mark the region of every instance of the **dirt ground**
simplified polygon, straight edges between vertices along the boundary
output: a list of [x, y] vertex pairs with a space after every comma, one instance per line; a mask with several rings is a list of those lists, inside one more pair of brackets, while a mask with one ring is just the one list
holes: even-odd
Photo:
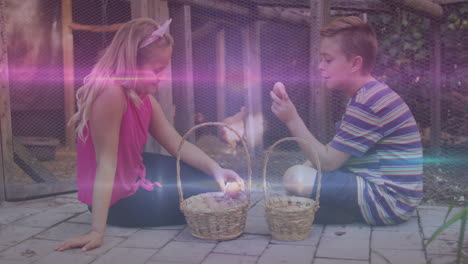
[[449, 204], [456, 199], [459, 200], [458, 205], [468, 205], [468, 192], [463, 193], [468, 187], [468, 150], [459, 150], [441, 154], [443, 158], [433, 159], [429, 156], [425, 157], [424, 174], [424, 202], [428, 204]]
[[[40, 163], [49, 170], [58, 180], [62, 180], [73, 179], [76, 177], [76, 151], [67, 148], [61, 145], [56, 151], [54, 160], [44, 161]], [[14, 176], [10, 179], [10, 183], [21, 184], [25, 184], [34, 183], [34, 180], [25, 173], [20, 167], [15, 164], [14, 167]]]
[[[456, 150], [443, 152], [441, 158], [435, 159], [425, 154], [424, 177], [424, 194], [423, 203], [432, 205], [449, 204], [462, 193], [464, 189], [468, 188], [468, 149], [456, 149]], [[247, 179], [247, 162], [245, 152], [240, 144], [235, 150], [230, 149], [228, 145], [222, 142], [214, 136], [205, 136], [199, 138], [196, 144], [208, 154], [216, 160], [224, 167], [232, 169], [239, 173], [245, 179]], [[304, 155], [300, 151], [294, 150], [292, 151], [284, 150], [296, 143], [285, 143], [287, 148], [277, 148], [271, 153], [270, 160], [267, 165], [267, 182], [270, 190], [281, 190], [281, 178], [288, 167], [297, 164], [301, 164], [306, 160]], [[42, 164], [60, 180], [73, 179], [76, 177], [76, 152], [63, 147], [57, 148], [55, 160], [42, 162]], [[262, 192], [263, 189], [262, 180], [265, 152], [263, 151], [256, 153], [250, 153], [252, 162], [252, 188]], [[24, 184], [35, 182], [16, 165], [13, 182]], [[468, 205], [468, 197], [461, 197], [459, 205]]]

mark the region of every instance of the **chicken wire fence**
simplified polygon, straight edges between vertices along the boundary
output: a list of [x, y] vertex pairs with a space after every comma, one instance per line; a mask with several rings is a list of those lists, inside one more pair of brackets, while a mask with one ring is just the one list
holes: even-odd
[[[193, 120], [193, 124], [211, 121], [226, 121], [235, 126], [244, 127], [245, 113], [249, 113], [248, 94], [246, 75], [244, 30], [255, 22], [258, 29], [258, 57], [260, 61], [260, 72], [256, 78], [260, 83], [261, 99], [255, 107], [261, 109], [261, 117], [254, 122], [254, 130], [261, 130], [261, 143], [260, 153], [279, 139], [290, 135], [285, 125], [280, 122], [271, 111], [271, 102], [269, 94], [275, 82], [283, 82], [290, 97], [307, 126], [314, 131], [318, 128], [311, 117], [311, 92], [318, 88], [310, 86], [310, 56], [311, 41], [318, 41], [319, 35], [310, 37], [311, 27], [305, 23], [286, 23], [263, 16], [253, 11], [261, 7], [291, 12], [302, 17], [313, 16], [305, 1], [242, 0], [218, 2], [215, 9], [191, 5], [193, 84], [194, 116], [182, 116], [178, 109], [185, 107], [176, 95], [173, 100], [175, 120], [182, 118]], [[468, 3], [444, 5], [445, 18], [440, 24], [441, 62], [440, 137], [432, 140], [430, 134], [434, 127], [431, 114], [436, 104], [434, 100], [434, 76], [432, 60], [434, 54], [434, 29], [429, 18], [402, 8], [391, 1], [382, 1], [378, 8], [359, 0], [362, 6], [352, 5], [353, 1], [341, 1], [354, 8], [332, 6], [331, 18], [346, 15], [356, 15], [366, 20], [375, 28], [379, 43], [377, 63], [373, 73], [376, 78], [385, 82], [402, 96], [412, 111], [420, 128], [426, 156], [426, 165], [448, 170], [447, 174], [463, 174], [468, 156], [468, 87], [467, 83], [468, 61]], [[65, 132], [60, 0], [5, 0], [6, 6], [5, 11], [9, 60], [10, 90], [13, 136], [25, 141], [33, 139], [37, 141], [52, 140], [48, 145], [56, 145], [56, 155], [43, 163], [55, 173], [70, 178], [74, 178], [75, 154], [65, 147]], [[100, 1], [72, 1], [73, 36], [75, 87], [79, 87], [97, 59], [98, 55], [110, 42], [119, 24], [129, 21], [132, 17], [131, 0]], [[338, 92], [326, 91], [324, 115], [325, 133], [321, 139], [326, 144], [334, 134], [334, 124], [341, 119], [348, 97]], [[208, 128], [197, 132], [195, 141], [205, 150], [222, 150], [223, 155], [236, 156], [238, 146], [233, 148], [218, 129]], [[223, 64], [224, 69], [223, 98], [221, 105], [216, 99], [219, 92], [219, 40], [221, 30], [224, 43]], [[244, 14], [232, 14], [232, 4], [250, 11]], [[293, 144], [285, 144], [281, 151], [299, 152], [298, 148]], [[434, 156], [430, 146], [441, 145], [441, 151]], [[175, 8], [176, 1], [168, 1], [170, 11]], [[40, 155], [42, 150], [38, 148], [34, 154]], [[179, 63], [173, 63], [172, 68], [180, 67]], [[183, 56], [174, 52], [173, 57]], [[105, 24], [116, 26], [104, 28]], [[19, 176], [13, 181], [22, 181]]]

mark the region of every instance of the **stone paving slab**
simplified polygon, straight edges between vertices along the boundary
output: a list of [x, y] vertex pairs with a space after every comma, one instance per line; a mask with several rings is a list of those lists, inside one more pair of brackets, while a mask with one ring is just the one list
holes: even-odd
[[265, 211], [263, 201], [259, 201], [254, 206], [253, 205], [249, 211], [249, 215], [251, 216], [260, 217], [265, 217]]
[[202, 262], [208, 254], [212, 251], [216, 244], [210, 243], [184, 242], [173, 241], [157, 252], [151, 259], [155, 261], [162, 261], [179, 263], [190, 264], [197, 264]]
[[[446, 240], [457, 241], [459, 238], [459, 229], [452, 229], [448, 228], [443, 231], [437, 236], [437, 239]], [[427, 227], [429, 228], [424, 228], [423, 231], [424, 239], [429, 239], [432, 235], [438, 228], [439, 227]], [[468, 228], [465, 232], [465, 241], [468, 241]]]
[[[428, 255], [427, 262], [427, 264], [452, 264], [456, 263], [456, 255]], [[464, 264], [466, 264], [466, 260], [465, 262], [461, 262]]]
[[105, 254], [97, 258], [97, 260], [92, 264], [103, 264], [120, 263], [143, 264], [147, 262], [150, 258], [153, 255], [158, 251], [155, 249], [130, 248], [121, 248], [117, 247], [112, 249]]
[[46, 230], [40, 234], [35, 236], [35, 238], [42, 239], [46, 239], [53, 240], [62, 241], [71, 237], [73, 237], [81, 235], [86, 233], [90, 230], [90, 226], [86, 224], [69, 223], [65, 222]]
[[341, 240], [346, 239], [350, 239], [365, 240], [370, 238], [371, 231], [371, 227], [367, 225], [357, 223], [350, 225], [327, 225], [324, 230], [323, 237], [327, 237], [338, 238]]
[[57, 245], [56, 241], [43, 240], [35, 239], [29, 239], [0, 253], [0, 263], [3, 263], [5, 261], [21, 261], [25, 263], [31, 263], [38, 260], [42, 257], [49, 255], [54, 249]]
[[6, 245], [0, 245], [0, 252], [4, 251], [10, 247]]
[[175, 230], [139, 230], [128, 237], [125, 242], [121, 243], [119, 247], [135, 248], [139, 248], [158, 249], [163, 247], [170, 241], [176, 237], [181, 231]]
[[384, 249], [377, 249], [371, 251], [371, 264], [382, 264], [395, 263], [395, 264], [399, 263], [404, 264], [404, 263], [413, 264], [423, 264], [426, 262], [424, 252], [423, 250], [406, 250]]
[[270, 233], [268, 229], [268, 225], [266, 220], [265, 217], [262, 217], [247, 215], [246, 223], [246, 227], [245, 228], [244, 233], [250, 234], [265, 235], [270, 235]]
[[0, 246], [12, 246], [17, 244], [43, 231], [43, 229], [41, 228], [30, 227], [20, 226], [10, 226], [12, 227], [5, 228], [1, 230], [0, 231]]
[[242, 255], [259, 256], [265, 249], [268, 245], [270, 241], [270, 236], [265, 236], [244, 234], [240, 237], [234, 240], [221, 242], [214, 248], [213, 252], [218, 253], [222, 253], [238, 255]]
[[196, 237], [192, 235], [188, 226], [187, 225], [174, 239], [174, 241], [183, 242], [192, 242], [207, 243], [214, 244], [218, 243], [216, 241], [204, 240]]
[[346, 239], [330, 237], [322, 237], [319, 244], [317, 253], [315, 257], [326, 258], [353, 259], [354, 260], [369, 260], [369, 239]]
[[337, 259], [330, 259], [318, 258], [312, 263], [317, 264], [367, 264], [370, 262], [366, 261], [353, 260]]
[[48, 211], [48, 212], [53, 213], [82, 213], [88, 211], [87, 206], [81, 203], [77, 204], [78, 203], [72, 203], [68, 204], [64, 204], [49, 210]]
[[251, 192], [250, 207], [252, 207], [253, 206], [263, 199], [263, 192], [259, 191], [253, 191]]
[[204, 264], [221, 264], [219, 263], [226, 264], [254, 264], [257, 262], [258, 256], [233, 255], [216, 253], [212, 253], [208, 255], [208, 257], [201, 263]]
[[74, 254], [67, 252], [52, 252], [52, 253], [37, 261], [35, 264], [49, 264], [62, 263], [67, 264], [65, 263], [74, 264], [86, 264], [90, 263], [97, 258], [96, 256], [86, 255]]
[[[422, 228], [432, 228], [441, 226], [443, 222], [448, 211], [448, 207], [436, 206], [421, 206], [418, 208], [418, 212]], [[451, 212], [447, 219], [449, 219], [453, 216], [460, 212], [461, 208], [454, 208]], [[457, 222], [450, 226], [449, 229], [454, 229], [459, 230], [461, 222], [457, 220]], [[468, 228], [468, 222], [466, 226]]]
[[[449, 240], [435, 239], [428, 245], [427, 250], [426, 248], [428, 254], [434, 255], [451, 254], [457, 254], [458, 242], [458, 241], [453, 240]], [[424, 240], [424, 243], [427, 243], [427, 240]], [[468, 244], [463, 246], [466, 247]]]
[[9, 224], [14, 222], [18, 220], [41, 212], [43, 210], [39, 208], [24, 208], [16, 207], [18, 208], [12, 207], [5, 207], [1, 208], [0, 206], [0, 224]]
[[79, 248], [60, 252], [52, 251], [64, 239], [88, 233], [91, 221], [91, 216], [86, 207], [76, 201], [76, 193], [16, 203], [6, 202], [0, 205], [0, 264], [54, 263], [115, 264], [139, 263], [150, 264], [212, 264], [217, 263], [236, 264], [265, 263], [318, 264], [388, 264], [387, 259], [393, 264], [418, 264], [422, 263], [441, 264], [454, 264], [459, 230], [455, 227], [451, 227], [442, 233], [425, 251], [422, 244], [440, 226], [448, 207], [430, 206], [421, 206], [415, 216], [405, 223], [393, 226], [378, 226], [372, 227], [362, 224], [340, 225], [313, 225], [311, 235], [303, 241], [292, 242], [272, 240], [265, 217], [261, 192], [257, 192], [252, 198], [244, 234], [235, 240], [219, 242], [203, 240], [193, 237], [186, 225], [138, 228], [107, 227], [104, 243], [100, 248], [83, 253]]
[[376, 226], [372, 227], [373, 232], [374, 231], [378, 231], [397, 232], [415, 232], [419, 230], [419, 226], [418, 217], [416, 216], [410, 219], [406, 222], [397, 225], [383, 226]]
[[24, 218], [20, 220], [15, 223], [17, 225], [35, 227], [39, 227], [46, 228], [50, 227], [67, 219], [70, 218], [76, 214], [72, 213], [69, 213], [57, 212], [45, 211], [45, 212], [37, 214]]
[[55, 200], [56, 200], [56, 197], [49, 197], [45, 198], [35, 199], [17, 202], [3, 202], [0, 206], [0, 208], [37, 208], [35, 209], [41, 208], [39, 209], [52, 208], [58, 206], [58, 205]]
[[67, 222], [79, 223], [86, 224], [91, 224], [92, 220], [92, 214], [89, 212], [84, 212], [74, 217], [69, 219]]
[[20, 261], [6, 260], [4, 261], [0, 262], [3, 264], [23, 264], [26, 262]]
[[105, 236], [110, 236], [127, 237], [135, 233], [139, 230], [141, 229], [137, 228], [133, 228], [123, 227], [113, 226], [107, 225], [105, 233]]
[[315, 247], [305, 246], [281, 245], [269, 245], [265, 251], [259, 259], [258, 264], [277, 264], [284, 263], [305, 264], [309, 264], [313, 261], [314, 257]]
[[372, 238], [371, 247], [374, 249], [389, 249], [412, 250], [422, 250], [423, 247], [422, 242], [422, 237], [418, 231], [408, 232], [399, 232], [377, 231], [372, 231]]
[[[87, 255], [96, 256], [100, 256], [104, 254], [113, 248], [116, 247], [125, 240], [125, 238], [115, 237], [104, 237], [104, 241], [102, 246], [96, 249], [91, 250], [84, 252], [83, 252], [81, 248], [76, 248], [65, 251], [66, 253], [71, 254]], [[56, 242], [56, 245], [58, 245], [63, 241], [58, 241], [60, 242]]]

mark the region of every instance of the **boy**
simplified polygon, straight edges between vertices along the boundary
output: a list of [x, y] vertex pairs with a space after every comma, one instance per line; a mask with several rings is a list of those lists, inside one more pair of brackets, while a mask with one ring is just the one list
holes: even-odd
[[[319, 70], [327, 88], [344, 92], [351, 97], [332, 141], [326, 145], [319, 142], [309, 131], [299, 116], [281, 83], [277, 84], [271, 93], [273, 113], [287, 126], [292, 135], [307, 140], [318, 153], [323, 172], [320, 206], [316, 218], [316, 222], [334, 223], [347, 223], [355, 220], [374, 225], [398, 224], [409, 219], [422, 198], [422, 149], [420, 137], [415, 120], [409, 108], [400, 97], [386, 85], [373, 78], [370, 73], [375, 63], [377, 44], [375, 33], [371, 26], [364, 22], [358, 17], [345, 17], [336, 19], [321, 30], [320, 62]], [[289, 178], [283, 178], [287, 192], [300, 196], [313, 197], [316, 190], [316, 175], [309, 175], [298, 185], [288, 184]], [[306, 154], [306, 147], [302, 146]]]

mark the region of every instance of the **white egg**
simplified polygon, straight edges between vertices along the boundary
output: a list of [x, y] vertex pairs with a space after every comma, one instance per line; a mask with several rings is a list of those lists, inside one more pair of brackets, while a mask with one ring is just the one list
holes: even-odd
[[236, 196], [241, 190], [241, 186], [236, 182], [228, 182], [225, 187], [225, 194], [230, 197]]

